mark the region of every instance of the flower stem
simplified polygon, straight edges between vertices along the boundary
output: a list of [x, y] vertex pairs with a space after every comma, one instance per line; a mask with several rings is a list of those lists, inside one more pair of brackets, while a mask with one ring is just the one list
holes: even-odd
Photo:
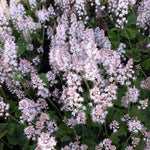
[[59, 110], [55, 104], [53, 103], [51, 99], [47, 97], [48, 100], [51, 104], [57, 111], [59, 115], [61, 118], [62, 120], [63, 118]]
[[3, 143], [9, 147], [9, 148], [13, 149], [13, 147], [11, 146], [5, 141], [1, 138], [0, 139], [2, 142]]
[[128, 39], [131, 50], [132, 49], [131, 40], [130, 42], [129, 36], [125, 28], [126, 27], [123, 28]]
[[108, 137], [108, 131], [107, 130], [106, 123], [104, 123], [105, 132], [107, 137]]

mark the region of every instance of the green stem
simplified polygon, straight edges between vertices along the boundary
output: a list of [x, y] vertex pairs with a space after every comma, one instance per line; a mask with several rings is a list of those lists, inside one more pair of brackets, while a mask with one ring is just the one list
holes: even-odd
[[87, 82], [83, 76], [81, 72], [80, 73], [85, 83], [88, 90], [90, 91], [90, 88]]
[[59, 110], [55, 104], [53, 103], [51, 99], [47, 97], [47, 98], [51, 104], [57, 111], [59, 115], [61, 118], [62, 120], [63, 118]]
[[83, 133], [82, 135], [84, 138], [85, 133], [84, 132], [84, 125], [82, 123], [82, 129]]
[[132, 48], [131, 41], [130, 40], [127, 32], [125, 28], [126, 27], [123, 28], [128, 39], [130, 46], [131, 50]]
[[117, 30], [118, 36], [118, 41], [120, 36], [119, 34], [119, 31], [120, 29]]
[[[130, 112], [131, 102], [129, 100], [129, 86], [127, 85], [128, 98], [129, 103], [128, 104], [128, 115]], [[129, 76], [128, 78], [128, 83], [129, 81]]]
[[4, 92], [2, 87], [0, 87], [0, 90], [4, 99], [6, 100], [6, 96]]
[[[21, 79], [20, 82], [22, 86], [24, 89], [25, 90], [26, 89]], [[29, 93], [28, 91], [27, 94], [32, 101], [32, 98], [30, 94]]]
[[111, 120], [112, 120], [114, 112], [114, 104], [113, 104], [111, 116]]
[[102, 128], [102, 125], [100, 125], [99, 131], [97, 137], [98, 138], [100, 136]]
[[146, 79], [147, 77], [144, 71], [141, 69], [141, 71], [144, 75]]
[[[60, 71], [58, 75], [62, 85], [63, 87], [63, 82], [61, 78], [62, 75]], [[60, 77], [60, 75], [61, 75], [61, 76]]]
[[133, 7], [131, 9], [132, 11], [135, 22], [136, 22], [136, 17], [134, 12]]
[[126, 142], [128, 145], [128, 142], [130, 139], [132, 135], [132, 133], [131, 133]]
[[[44, 28], [43, 26], [43, 30], [42, 39], [42, 47], [43, 49], [44, 41], [45, 29], [45, 27]], [[44, 27], [45, 25], [45, 24], [44, 22]]]
[[11, 146], [5, 141], [1, 138], [0, 139], [2, 142], [3, 143], [9, 147], [9, 148], [13, 149], [13, 147]]
[[128, 105], [128, 114], [130, 114], [131, 102], [129, 102]]
[[76, 127], [73, 127], [76, 138], [78, 136], [77, 133], [76, 129], [74, 128]]
[[105, 132], [107, 137], [108, 137], [108, 131], [107, 130], [106, 123], [104, 123]]
[[12, 119], [16, 122], [22, 126], [24, 126], [24, 125], [20, 123], [17, 119], [10, 114], [9, 115], [11, 118]]

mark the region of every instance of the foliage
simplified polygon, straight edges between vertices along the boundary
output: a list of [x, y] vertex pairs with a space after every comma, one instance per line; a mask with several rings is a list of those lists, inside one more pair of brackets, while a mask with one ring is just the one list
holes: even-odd
[[[138, 150], [150, 147], [150, 122], [149, 117], [150, 109], [149, 105], [150, 93], [150, 62], [150, 37], [149, 33], [150, 27], [148, 22], [143, 26], [138, 26], [139, 19], [138, 18], [140, 12], [138, 8], [144, 6], [139, 4], [139, 0], [135, 5], [128, 4], [129, 13], [122, 15], [126, 20], [119, 24], [120, 16], [110, 11], [110, 7], [111, 1], [103, 1], [99, 0], [100, 4], [95, 1], [87, 1], [83, 8], [74, 2], [70, 1], [63, 4], [56, 1], [37, 1], [33, 2], [29, 1], [10, 0], [9, 2], [4, 0], [0, 5], [0, 70], [0, 150], [11, 150], [16, 149], [27, 150], [66, 149], [63, 147], [67, 146], [71, 149], [97, 150], [109, 148], [110, 150], [114, 146], [118, 149], [123, 149], [128, 150], [129, 145]], [[136, 122], [141, 128], [136, 131], [136, 126], [132, 125]], [[139, 142], [135, 144], [133, 138], [140, 138]], [[103, 110], [97, 118], [94, 115], [99, 112]], [[124, 8], [121, 8], [120, 14], [122, 14]], [[127, 45], [121, 48], [120, 44]], [[104, 118], [104, 122], [101, 118], [101, 114]], [[79, 147], [73, 149], [73, 145]], [[97, 106], [101, 108], [96, 111]], [[7, 14], [7, 8], [10, 14]], [[16, 12], [10, 11], [16, 9]], [[88, 68], [89, 62], [91, 66]], [[145, 104], [141, 103], [145, 100]], [[114, 51], [109, 50], [110, 48]], [[90, 67], [95, 66], [91, 69]]]

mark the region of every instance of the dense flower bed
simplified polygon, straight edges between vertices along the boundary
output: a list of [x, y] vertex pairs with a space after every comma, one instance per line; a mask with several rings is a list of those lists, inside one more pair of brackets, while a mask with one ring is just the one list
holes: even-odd
[[49, 0], [1, 0], [0, 3], [0, 149], [34, 150], [53, 150], [57, 149], [66, 150], [115, 150], [119, 149], [130, 150], [146, 150], [150, 149], [150, 124], [149, 115], [150, 109], [149, 105], [150, 91], [150, 4], [150, 0]]

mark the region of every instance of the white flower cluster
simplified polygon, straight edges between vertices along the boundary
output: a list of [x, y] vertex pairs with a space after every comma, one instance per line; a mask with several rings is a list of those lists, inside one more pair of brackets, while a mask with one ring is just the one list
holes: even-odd
[[92, 120], [95, 122], [99, 122], [97, 123], [103, 124], [105, 121], [106, 115], [108, 114], [107, 107], [112, 107], [113, 105], [112, 101], [116, 99], [116, 88], [118, 87], [113, 84], [109, 84], [111, 85], [105, 86], [107, 87], [103, 90], [96, 86], [92, 89], [90, 91], [90, 97], [93, 101], [93, 102], [92, 106], [96, 106], [92, 108], [92, 113], [91, 111]]
[[126, 44], [122, 43], [120, 43], [118, 49], [117, 50], [122, 58], [124, 59], [122, 60], [126, 60], [125, 53], [127, 52], [123, 49], [126, 48]]
[[108, 113], [108, 110], [107, 112], [105, 107], [105, 109], [101, 106], [103, 105], [95, 105], [97, 106], [93, 108], [91, 114], [93, 122], [97, 122], [101, 124], [103, 124], [105, 121], [105, 119]]
[[127, 93], [126, 91], [126, 96], [123, 96], [121, 101], [123, 106], [127, 108], [128, 108], [128, 105], [130, 102], [135, 103], [137, 102], [139, 95], [139, 90], [134, 87], [132, 88], [129, 87]]
[[62, 103], [63, 101], [64, 107], [63, 105], [62, 110], [69, 111], [71, 111], [71, 113], [73, 117], [73, 118], [70, 119], [72, 120], [69, 120], [68, 125], [74, 126], [70, 124], [72, 122], [69, 122], [74, 119], [75, 123], [78, 124], [84, 124], [86, 123], [86, 119], [84, 110], [86, 109], [84, 105], [81, 103], [85, 100], [80, 96], [79, 92], [81, 92], [82, 94], [83, 89], [81, 87], [81, 77], [74, 73], [70, 72], [69, 72], [66, 77], [67, 81], [68, 88], [64, 87], [63, 90], [61, 98]]
[[31, 81], [34, 89], [38, 88], [36, 89], [38, 89], [37, 95], [42, 97], [45, 98], [49, 96], [49, 91], [46, 85], [40, 78], [36, 72], [32, 72], [31, 75]]
[[52, 71], [48, 71], [46, 74], [46, 77], [50, 84], [50, 88], [51, 87], [55, 84], [57, 84], [58, 80], [57, 82], [56, 75], [56, 73]]
[[4, 63], [9, 66], [8, 67], [9, 71], [8, 69], [7, 72], [11, 71], [15, 71], [17, 66], [17, 51], [18, 47], [17, 47], [15, 42], [13, 41], [11, 37], [7, 37], [9, 38], [5, 41], [4, 50]]
[[100, 144], [96, 146], [95, 150], [104, 150], [102, 149], [109, 150], [116, 150], [116, 148], [113, 144], [112, 146], [112, 141], [108, 138], [107, 138], [102, 141], [104, 142], [100, 142]]
[[0, 97], [0, 116], [3, 116], [6, 120], [9, 116], [9, 112], [8, 112], [10, 105], [5, 103], [4, 102], [2, 97]]
[[[24, 92], [22, 91], [22, 87], [20, 82], [14, 79], [15, 74], [18, 69], [18, 65], [17, 56], [18, 47], [17, 47], [15, 42], [14, 41], [10, 35], [7, 40], [5, 40], [4, 48], [4, 52], [1, 57], [1, 65], [2, 65], [0, 69], [1, 69], [0, 75], [1, 73], [1, 79], [0, 77], [1, 84], [5, 82], [7, 87], [12, 94], [14, 94], [15, 93], [19, 99], [24, 97]], [[18, 75], [17, 78], [20, 78], [21, 76], [22, 75]]]
[[55, 0], [55, 5], [58, 5], [64, 9], [69, 12], [70, 11], [74, 12], [74, 10], [76, 14], [77, 13], [80, 19], [82, 19], [80, 18], [84, 15], [87, 15], [87, 13], [85, 9], [86, 0]]
[[115, 120], [113, 120], [113, 122], [109, 125], [111, 130], [112, 129], [113, 129], [113, 133], [119, 132], [118, 131], [119, 127], [119, 123]]
[[31, 8], [31, 10], [37, 7], [37, 1], [35, 0], [29, 0], [29, 4]]
[[140, 100], [139, 102], [140, 106], [139, 104], [138, 109], [140, 109], [145, 110], [148, 106], [148, 99], [144, 99], [146, 100]]
[[149, 26], [150, 28], [150, 0], [142, 0], [139, 4], [138, 10], [137, 25], [138, 26], [146, 30], [148, 29]]
[[133, 147], [134, 146], [128, 146], [124, 149], [127, 150], [134, 150]]
[[[39, 23], [34, 22], [32, 17], [31, 16], [27, 16], [26, 13], [25, 9], [23, 5], [24, 4], [21, 4], [19, 0], [15, 1], [16, 0], [10, 0], [9, 8], [10, 20], [12, 20], [13, 24], [16, 28], [18, 31], [23, 33], [23, 35], [27, 41], [30, 40], [31, 40], [31, 38], [30, 34], [34, 32], [35, 32], [36, 29], [41, 28], [41, 24]], [[30, 3], [31, 5], [31, 0]]]
[[[48, 106], [48, 105], [44, 99], [40, 98], [35, 103], [34, 101], [27, 98], [23, 99], [19, 102], [19, 110], [23, 111], [22, 112], [22, 116], [20, 116], [21, 121], [20, 122], [22, 123], [26, 121], [27, 122], [29, 126], [27, 126], [24, 130], [25, 133], [30, 140], [31, 136], [33, 140], [36, 140], [37, 136], [38, 138], [38, 144], [39, 146], [46, 145], [43, 140], [43, 145], [40, 141], [44, 135], [51, 136], [58, 128], [56, 123], [54, 122], [56, 121], [51, 121], [49, 115], [43, 112], [43, 110], [46, 110]], [[46, 130], [46, 134], [45, 132]]]
[[21, 117], [22, 121], [20, 122], [23, 122], [23, 120], [27, 120], [29, 122], [33, 121], [38, 113], [37, 108], [38, 104], [37, 104], [33, 101], [27, 98], [24, 99], [19, 102], [19, 110], [22, 110], [23, 114]]
[[22, 59], [20, 58], [19, 68], [18, 69], [24, 73], [29, 73], [32, 69], [31, 64], [28, 60], [24, 59]]
[[144, 79], [141, 83], [141, 88], [144, 89], [150, 90], [150, 77], [147, 77], [145, 81]]
[[[55, 107], [60, 115], [67, 114], [63, 120], [69, 127], [74, 128], [75, 125], [86, 125], [88, 115], [94, 123], [104, 124], [109, 113], [108, 108], [113, 107], [113, 103], [117, 98], [117, 93], [118, 85], [123, 85], [127, 86], [127, 90], [126, 95], [122, 97], [121, 104], [127, 108], [130, 103], [137, 103], [139, 96], [139, 90], [134, 87], [132, 88], [128, 85], [131, 85], [130, 79], [133, 79], [133, 62], [131, 58], [125, 66], [121, 62], [121, 57], [125, 60], [124, 56], [126, 45], [121, 43], [118, 48], [118, 52], [111, 49], [111, 44], [107, 36], [105, 36], [105, 32], [98, 27], [94, 29], [90, 28], [86, 28], [81, 19], [87, 15], [84, 6], [89, 3], [94, 5], [96, 12], [100, 9], [101, 0], [55, 0], [55, 5], [60, 6], [64, 14], [57, 16], [57, 22], [55, 22], [53, 28], [48, 25], [55, 14], [52, 4], [47, 8], [44, 0], [40, 0], [41, 8], [36, 9], [38, 1], [34, 0], [25, 1], [17, 0], [10, 0], [8, 7], [6, 0], [2, 0], [0, 3], [0, 45], [4, 46], [4, 51], [1, 47], [0, 60], [0, 88], [4, 83], [12, 94], [16, 94], [19, 101], [19, 110], [23, 113], [20, 117], [20, 122], [29, 125], [23, 130], [29, 139], [37, 140], [37, 146], [36, 150], [54, 150], [57, 142], [55, 138], [52, 134], [58, 129], [56, 122], [52, 120], [47, 112], [48, 105], [46, 101], [47, 99], [53, 106], [57, 103]], [[113, 12], [118, 19], [115, 27], [123, 28], [125, 23], [127, 23], [126, 17], [130, 9], [136, 2], [136, 0], [108, 0], [108, 5], [109, 13]], [[47, 78], [42, 80], [42, 75], [39, 68], [40, 56], [46, 53], [44, 39], [40, 47], [33, 46], [36, 41], [31, 40], [32, 35], [35, 34], [37, 29], [41, 29], [43, 26], [43, 36], [47, 36], [51, 42], [49, 48], [49, 64], [51, 69], [45, 74]], [[16, 46], [15, 37], [11, 36], [11, 29], [9, 29], [9, 22], [12, 22], [14, 26], [19, 33], [21, 37], [16, 38], [16, 40], [21, 40], [22, 36], [25, 40], [26, 48], [25, 55], [28, 51], [32, 55], [36, 49], [36, 54], [31, 59], [25, 58], [18, 58], [18, 47]], [[142, 132], [148, 147], [149, 139], [146, 130], [139, 120], [130, 118], [128, 114], [121, 120], [127, 122], [128, 131], [136, 133]], [[63, 147], [62, 150], [87, 150], [88, 146], [80, 143], [77, 139], [77, 142], [72, 142], [67, 146]], [[111, 139], [105, 139], [94, 149], [99, 150], [105, 149], [110, 150], [116, 150], [116, 147], [112, 145]], [[9, 104], [5, 104], [2, 97], [0, 97], [0, 116], [9, 116]], [[115, 134], [119, 129], [119, 123], [114, 119], [109, 126]], [[138, 109], [146, 109], [148, 106], [148, 99], [139, 101]], [[27, 2], [35, 14], [35, 18], [30, 16], [23, 5]], [[143, 13], [142, 8], [147, 11], [150, 9], [143, 5], [149, 3], [144, 0], [140, 3], [139, 14]], [[141, 83], [142, 88], [150, 89], [149, 78]], [[132, 148], [138, 145], [140, 139], [132, 137]], [[44, 33], [46, 27], [48, 34]], [[64, 113], [59, 113], [59, 108]], [[61, 82], [57, 81], [59, 76]], [[48, 97], [52, 97], [52, 102]], [[57, 104], [61, 105], [58, 109]], [[130, 149], [129, 145], [126, 149]], [[47, 87], [47, 80], [49, 84]], [[38, 22], [33, 21], [38, 20]], [[40, 39], [38, 39], [40, 44]]]
[[[18, 71], [18, 72], [22, 71], [22, 73], [29, 73], [32, 67], [30, 66], [30, 62], [26, 60], [20, 59], [20, 65], [18, 62], [17, 57], [18, 48], [15, 43], [11, 36], [9, 36], [7, 40], [5, 40], [4, 48], [4, 52], [5, 53], [1, 54], [1, 60], [0, 62], [2, 66], [0, 68], [0, 73], [1, 77], [0, 78], [0, 82], [1, 84], [5, 83], [7, 87], [12, 94], [17, 94], [15, 95], [19, 98], [17, 99], [22, 99], [24, 97], [24, 93], [22, 85], [20, 81], [18, 81], [18, 79], [23, 78], [23, 76], [24, 75], [15, 73]], [[17, 78], [17, 81], [16, 79]]]
[[[112, 101], [116, 99], [116, 91], [117, 87], [115, 81], [124, 85], [127, 83], [129, 78], [132, 78], [133, 70], [133, 61], [129, 60], [125, 67], [122, 65], [119, 53], [109, 49], [105, 49], [111, 47], [110, 42], [105, 42], [109, 40], [104, 36], [104, 32], [99, 30], [98, 27], [95, 31], [92, 29], [86, 29], [81, 21], [77, 21], [77, 18], [75, 14], [70, 14], [68, 18], [67, 12], [64, 12], [61, 18], [58, 19], [58, 26], [56, 29], [56, 33], [53, 37], [52, 44], [50, 48], [49, 59], [49, 63], [57, 72], [61, 71], [65, 72], [65, 76], [64, 76], [67, 81], [67, 87], [64, 87], [63, 90], [61, 100], [64, 104], [63, 109], [61, 110], [71, 111], [73, 116], [79, 113], [79, 110], [85, 110], [82, 104], [84, 100], [78, 92], [82, 93], [81, 81], [85, 82], [85, 84], [89, 90], [90, 93], [91, 103], [90, 107], [92, 107], [91, 115], [94, 122], [104, 123], [107, 113], [107, 107], [112, 107], [113, 105]], [[69, 125], [75, 125], [78, 121], [73, 117], [68, 122]], [[102, 76], [104, 72], [112, 77], [108, 80], [110, 81], [106, 81]], [[87, 82], [89, 79], [93, 84], [93, 89], [89, 89]], [[98, 39], [98, 36], [99, 32], [104, 38], [101, 40]], [[79, 117], [85, 120], [84, 116], [85, 116], [83, 111]], [[100, 63], [105, 69], [97, 68]], [[97, 43], [102, 49], [99, 51], [97, 47]], [[83, 120], [82, 123], [86, 123]]]
[[44, 6], [43, 6], [42, 10], [37, 11], [36, 13], [40, 22], [43, 23], [46, 21], [49, 21], [49, 12], [46, 10]]
[[129, 114], [127, 114], [120, 120], [127, 123], [128, 131], [131, 132], [132, 136], [131, 138], [132, 140], [132, 146], [130, 146], [126, 147], [126, 150], [135, 149], [139, 143], [141, 139], [138, 137], [134, 137], [135, 135], [139, 135], [141, 132], [143, 136], [143, 141], [147, 142], [146, 143], [146, 148], [145, 146], [144, 150], [148, 150], [150, 147], [150, 132], [148, 132], [146, 127], [142, 124], [140, 120], [137, 119], [137, 117], [133, 118], [130, 118]]
[[[109, 13], [112, 13], [114, 14], [117, 19], [116, 22], [116, 24], [115, 24], [117, 28], [121, 28], [122, 29], [124, 28], [124, 24], [128, 22], [126, 18], [126, 16], [129, 12], [129, 8], [132, 7], [133, 7], [133, 6], [136, 2], [136, 0], [108, 0], [108, 5]], [[110, 16], [112, 21], [114, 19], [112, 14]]]
[[133, 119], [135, 120], [129, 120], [127, 124], [128, 126], [128, 130], [131, 132], [138, 134], [140, 130], [141, 132], [143, 128], [143, 126], [140, 121], [141, 120], [137, 120]]
[[62, 148], [60, 149], [63, 150], [87, 150], [88, 148], [89, 147], [85, 144], [81, 144], [81, 146], [79, 141], [76, 142], [72, 143], [74, 142], [70, 142], [69, 145]]
[[43, 132], [38, 139], [37, 146], [38, 147], [34, 150], [54, 150], [57, 142], [56, 143], [55, 137], [51, 136], [50, 135], [49, 133], [45, 133]]
[[135, 149], [136, 147], [139, 143], [140, 142], [140, 138], [132, 137], [132, 144]]
[[97, 27], [96, 29], [95, 27], [95, 33], [94, 31], [95, 37], [95, 41], [98, 45], [100, 48], [111, 49], [111, 44], [107, 36], [105, 36], [104, 31], [105, 30], [99, 30], [101, 29]]
[[0, 45], [3, 44], [8, 37], [8, 36], [12, 34], [12, 29], [8, 26], [9, 24], [9, 11], [7, 3], [5, 0], [1, 1], [0, 2]]
[[38, 54], [35, 58], [34, 57], [32, 61], [35, 66], [39, 65], [40, 61], [39, 55]]

